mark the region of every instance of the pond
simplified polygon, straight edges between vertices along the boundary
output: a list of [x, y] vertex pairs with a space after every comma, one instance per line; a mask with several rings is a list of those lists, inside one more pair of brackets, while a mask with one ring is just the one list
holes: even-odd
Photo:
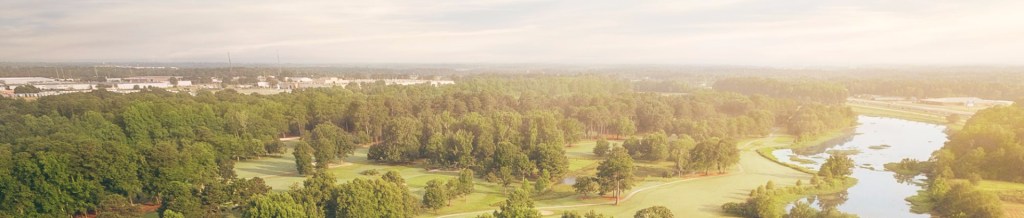
[[782, 149], [772, 152], [779, 160], [816, 169], [832, 154], [839, 153], [849, 154], [856, 164], [852, 176], [860, 181], [854, 186], [842, 193], [820, 196], [813, 196], [804, 200], [819, 208], [826, 207], [836, 207], [839, 211], [855, 214], [861, 217], [931, 217], [926, 214], [915, 214], [910, 212], [910, 205], [904, 199], [917, 193], [921, 188], [918, 184], [923, 182], [924, 177], [902, 178], [891, 172], [885, 171], [883, 164], [897, 162], [905, 158], [927, 160], [933, 152], [941, 148], [947, 139], [946, 126], [898, 119], [866, 116], [859, 116], [857, 126], [853, 135], [817, 146], [797, 149]]

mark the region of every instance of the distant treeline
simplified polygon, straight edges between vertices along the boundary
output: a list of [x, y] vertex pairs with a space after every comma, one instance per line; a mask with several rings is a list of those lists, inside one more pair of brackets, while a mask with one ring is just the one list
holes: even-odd
[[742, 77], [738, 78], [727, 78], [716, 81], [713, 86], [714, 90], [735, 92], [750, 95], [759, 94], [773, 97], [794, 99], [803, 101], [829, 103], [830, 104], [840, 104], [844, 103], [849, 95], [847, 89], [838, 84], [822, 81], [812, 80], [808, 81], [798, 80], [786, 80], [786, 81], [768, 78], [752, 77]]
[[423, 78], [434, 78], [438, 76], [455, 75], [456, 71], [449, 69], [418, 68], [414, 69], [372, 68], [337, 67], [287, 67], [279, 68], [271, 66], [260, 67], [250, 66], [224, 67], [220, 66], [212, 67], [183, 67], [179, 68], [165, 67], [161, 68], [155, 67], [143, 67], [121, 66], [117, 67], [101, 65], [93, 66], [79, 65], [64, 65], [44, 66], [34, 65], [22, 66], [0, 65], [0, 77], [44, 77], [90, 81], [103, 81], [107, 78], [120, 78], [138, 76], [180, 76], [188, 78], [193, 77], [208, 77], [225, 78], [267, 76], [290, 77], [309, 77], [332, 76], [356, 79], [405, 79], [412, 75], [417, 75]]
[[923, 98], [948, 97], [979, 97], [988, 99], [1009, 100], [1024, 99], [1024, 81], [1021, 74], [1007, 75], [1003, 77], [994, 76], [972, 75], [968, 74], [953, 78], [939, 78], [924, 76], [917, 78], [906, 78], [902, 77], [892, 78], [857, 79], [847, 79], [839, 81], [853, 93], [858, 94], [869, 94]]

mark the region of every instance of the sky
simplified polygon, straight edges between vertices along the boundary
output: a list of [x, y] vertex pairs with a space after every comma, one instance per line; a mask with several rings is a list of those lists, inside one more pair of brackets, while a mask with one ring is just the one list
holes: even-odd
[[226, 62], [229, 54], [235, 63], [277, 63], [278, 55], [283, 63], [527, 63], [733, 65], [791, 66], [922, 65], [1019, 65], [1024, 58], [1024, 0], [845, 0], [686, 0], [664, 1], [578, 0], [553, 1], [531, 0], [483, 0], [461, 1], [438, 0], [246, 1], [238, 0], [206, 1], [98, 0], [92, 1], [0, 0], [0, 62], [123, 61], [154, 62]]

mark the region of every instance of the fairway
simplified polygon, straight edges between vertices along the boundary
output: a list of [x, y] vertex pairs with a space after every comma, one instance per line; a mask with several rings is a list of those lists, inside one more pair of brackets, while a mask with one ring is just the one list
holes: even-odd
[[[611, 205], [615, 199], [604, 197], [593, 197], [584, 199], [575, 194], [570, 186], [563, 184], [554, 186], [549, 193], [535, 197], [537, 209], [558, 215], [567, 210], [587, 211], [592, 210], [617, 217], [627, 217], [643, 208], [660, 205], [670, 208], [675, 214], [687, 217], [721, 217], [720, 204], [745, 200], [749, 191], [771, 180], [780, 185], [792, 185], [799, 179], [806, 181], [810, 179], [809, 175], [777, 164], [762, 157], [754, 151], [758, 148], [792, 143], [792, 137], [784, 135], [774, 136], [743, 141], [739, 146], [741, 150], [739, 165], [731, 168], [728, 174], [682, 178], [646, 177], [627, 193], [618, 206]], [[327, 171], [334, 174], [341, 183], [357, 178], [379, 178], [360, 174], [366, 170], [375, 169], [383, 173], [389, 170], [397, 170], [407, 180], [407, 184], [415, 195], [422, 195], [424, 184], [433, 179], [448, 179], [457, 177], [455, 172], [439, 171], [429, 171], [418, 166], [405, 166], [378, 164], [366, 159], [367, 148], [360, 148], [342, 163], [334, 165]], [[267, 157], [256, 160], [243, 161], [236, 164], [236, 172], [240, 178], [261, 177], [276, 191], [284, 191], [294, 184], [300, 185], [305, 178], [295, 174], [294, 157], [288, 152], [280, 157]], [[452, 201], [452, 205], [434, 212], [426, 212], [420, 217], [472, 217], [494, 209], [495, 204], [504, 200], [503, 189], [500, 185], [477, 179], [475, 193]], [[595, 141], [583, 141], [565, 149], [570, 161], [570, 173], [566, 176], [592, 175], [600, 161], [592, 153]], [[651, 163], [637, 162], [637, 167], [666, 167], [665, 163]]]
[[[600, 213], [617, 217], [631, 217], [636, 211], [647, 207], [660, 205], [668, 207], [675, 214], [680, 217], [721, 217], [726, 215], [720, 213], [720, 205], [729, 202], [735, 202], [744, 200], [751, 189], [755, 189], [770, 180], [781, 185], [792, 185], [799, 179], [806, 181], [810, 179], [809, 175], [774, 163], [758, 155], [753, 149], [770, 144], [778, 143], [776, 136], [747, 141], [740, 145], [741, 151], [740, 165], [732, 168], [728, 174], [704, 177], [667, 179], [663, 178], [647, 178], [636, 187], [616, 206], [610, 204], [614, 202], [612, 198], [603, 199], [595, 198], [583, 201], [579, 200], [577, 196], [573, 196], [561, 199], [535, 201], [539, 210], [552, 212], [556, 215], [568, 210], [585, 211], [594, 210]], [[456, 214], [441, 217], [472, 217], [487, 211], [478, 211], [471, 213]]]

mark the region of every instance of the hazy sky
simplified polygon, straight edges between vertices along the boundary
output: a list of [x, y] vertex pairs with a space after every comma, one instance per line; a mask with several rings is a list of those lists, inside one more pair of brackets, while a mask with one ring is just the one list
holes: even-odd
[[1024, 1], [902, 0], [774, 0], [609, 1], [605, 0], [535, 1], [487, 0], [454, 1], [438, 0], [341, 0], [292, 2], [288, 1], [113, 1], [92, 1], [0, 0], [0, 61], [92, 61], [223, 62], [230, 51], [235, 62], [275, 62], [275, 53], [280, 52], [282, 62], [299, 63], [554, 63], [788, 65], [939, 64], [1020, 64], [1024, 57]]

